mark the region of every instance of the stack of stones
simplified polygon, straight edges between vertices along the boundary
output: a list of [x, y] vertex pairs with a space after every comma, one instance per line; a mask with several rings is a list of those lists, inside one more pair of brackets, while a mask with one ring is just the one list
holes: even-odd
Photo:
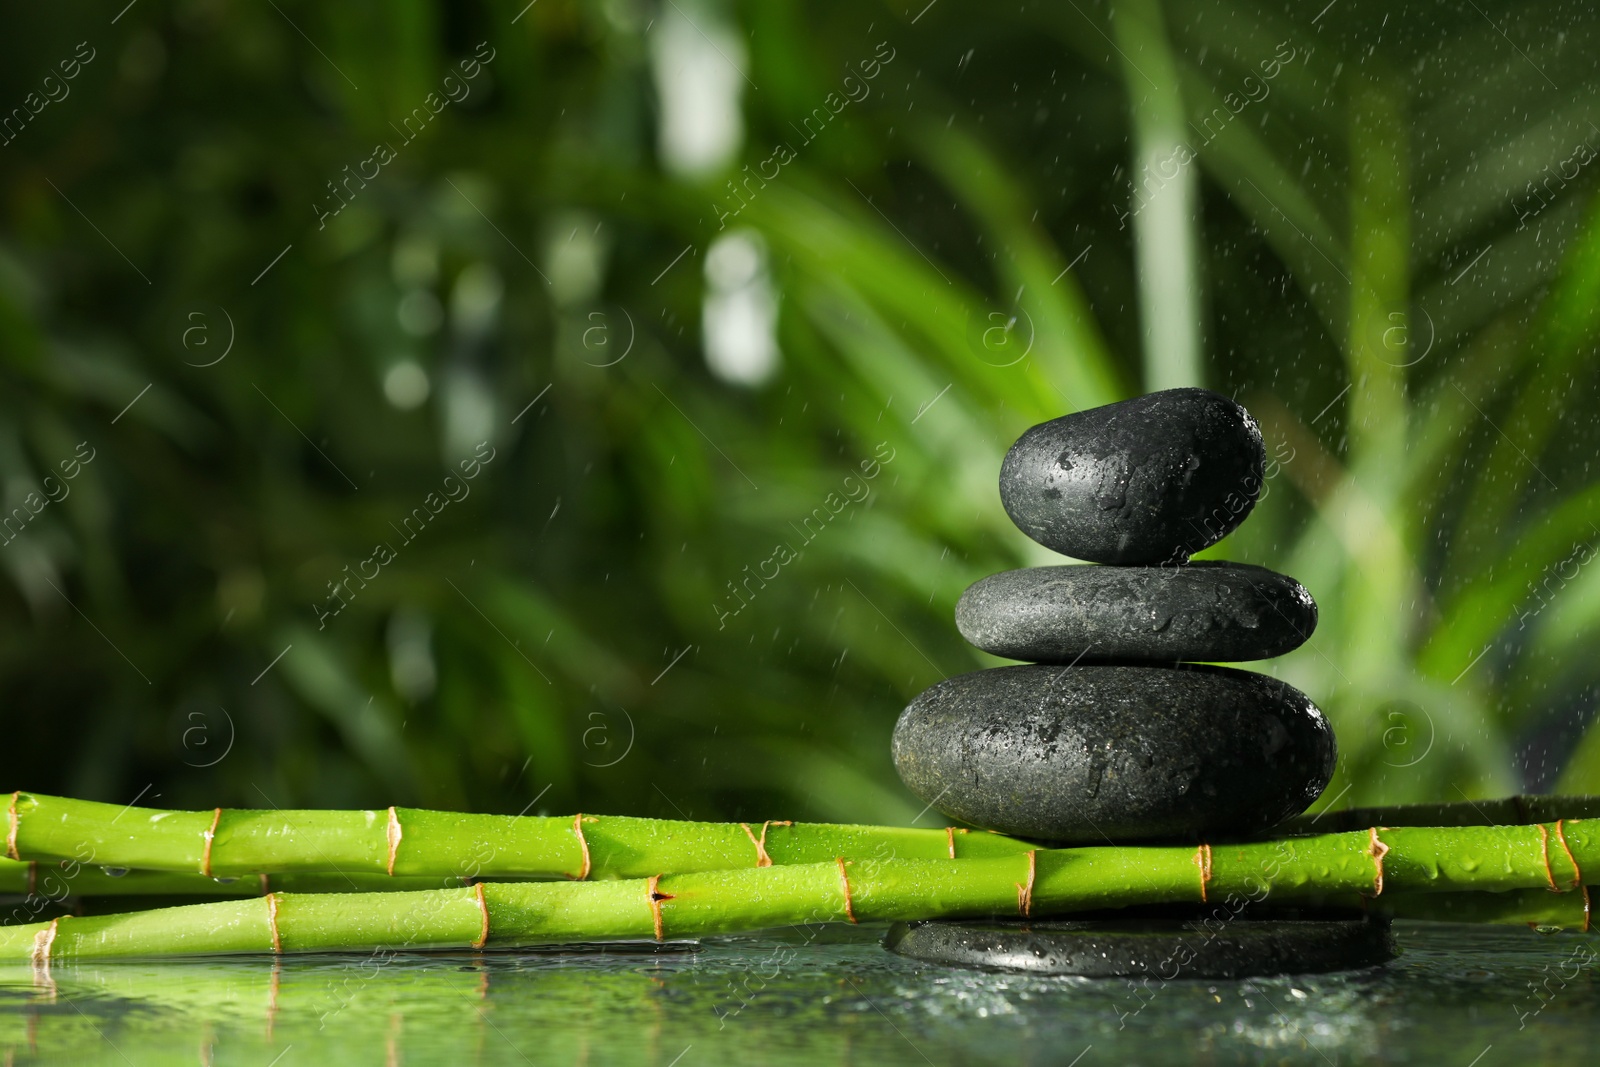
[[1324, 789], [1334, 769], [1335, 741], [1325, 718], [1304, 694], [1269, 676], [1197, 663], [1262, 659], [1286, 653], [1306, 641], [1317, 623], [1317, 606], [1299, 582], [1261, 567], [1223, 562], [1189, 562], [1189, 557], [1235, 529], [1251, 511], [1263, 483], [1264, 451], [1258, 424], [1240, 405], [1207, 389], [1173, 389], [1060, 418], [1031, 428], [1011, 447], [1002, 467], [999, 492], [1008, 514], [1024, 533], [1050, 550], [1103, 565], [1038, 567], [995, 574], [969, 587], [956, 607], [957, 625], [979, 649], [1030, 663], [951, 677], [920, 695], [904, 712], [894, 734], [894, 762], [911, 791], [953, 817], [978, 826], [1045, 842], [1094, 844], [1242, 836], [1262, 831], [1304, 810]]
[[1255, 835], [1304, 810], [1325, 789], [1335, 766], [1335, 739], [1323, 715], [1303, 693], [1269, 676], [1207, 664], [1275, 657], [1302, 645], [1317, 624], [1317, 605], [1298, 581], [1258, 566], [1188, 559], [1235, 529], [1247, 517], [1261, 491], [1265, 457], [1259, 425], [1244, 408], [1213, 391], [1184, 387], [1054, 419], [1030, 429], [1009, 449], [1000, 474], [1000, 495], [1008, 515], [1023, 532], [1046, 548], [1094, 564], [1027, 568], [989, 576], [967, 589], [956, 608], [957, 627], [972, 644], [995, 655], [1028, 662], [951, 677], [921, 694], [900, 716], [892, 749], [898, 772], [913, 792], [951, 817], [971, 825], [1053, 844], [1204, 841]]
[[[1011, 520], [1039, 545], [1100, 566], [1041, 566], [991, 575], [963, 593], [954, 620], [974, 646], [1027, 664], [949, 677], [913, 700], [894, 730], [894, 764], [912, 792], [961, 822], [1053, 845], [1120, 845], [1134, 841], [1212, 841], [1255, 836], [1307, 808], [1333, 777], [1334, 732], [1306, 695], [1268, 676], [1209, 664], [1280, 656], [1305, 642], [1317, 625], [1317, 605], [1300, 583], [1266, 568], [1188, 558], [1237, 528], [1257, 502], [1266, 465], [1259, 426], [1240, 405], [1205, 389], [1172, 389], [1044, 422], [1017, 439], [1000, 470], [1000, 497]], [[1386, 926], [1358, 915], [1255, 912], [1226, 914], [1223, 934], [1180, 909], [1159, 910], [1152, 916], [1065, 920], [928, 921], [894, 926], [886, 943], [902, 955], [958, 965], [1096, 976], [1170, 976], [1175, 960], [1185, 977], [1236, 977], [1377, 965], [1395, 953]]]

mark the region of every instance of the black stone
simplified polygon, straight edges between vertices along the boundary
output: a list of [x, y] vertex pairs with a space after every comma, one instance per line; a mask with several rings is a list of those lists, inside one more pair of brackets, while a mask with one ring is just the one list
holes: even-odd
[[899, 775], [915, 794], [957, 820], [1021, 837], [1066, 843], [1100, 843], [1175, 838], [1190, 840], [1260, 832], [1305, 809], [1325, 788], [1335, 766], [1335, 741], [1327, 721], [1307, 697], [1289, 685], [1264, 675], [1212, 666], [1024, 665], [979, 671], [947, 679], [920, 694], [902, 713], [893, 734], [893, 756]]
[[1245, 409], [1222, 395], [1198, 387], [1167, 390], [1069, 415], [1030, 428], [1009, 449], [1000, 473], [1000, 495], [1007, 513], [1024, 533], [1046, 547], [1077, 559], [1110, 564], [1180, 563], [1236, 528], [1252, 510], [1262, 485], [1265, 457], [1260, 427]]
[[893, 924], [884, 945], [895, 953], [927, 962], [996, 970], [1095, 977], [1147, 977], [1153, 979], [1235, 979], [1285, 974], [1308, 974], [1376, 966], [1395, 958], [1396, 952], [1388, 921], [1359, 917], [1276, 919], [1242, 914], [1221, 919], [1068, 920], [1054, 921], [1019, 920], [929, 921]]
[[1301, 645], [1316, 628], [1317, 607], [1307, 590], [1292, 578], [1252, 565], [1207, 561], [1172, 567], [1055, 566], [1014, 570], [986, 577], [966, 590], [955, 609], [958, 628], [971, 644], [999, 656], [1041, 663], [1065, 663], [1115, 659], [1171, 663], [1184, 660], [1233, 661], [1261, 659], [1281, 655]]

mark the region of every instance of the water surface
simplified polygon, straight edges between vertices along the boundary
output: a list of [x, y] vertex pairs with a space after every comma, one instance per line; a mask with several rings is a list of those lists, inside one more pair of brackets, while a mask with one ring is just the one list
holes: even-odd
[[1224, 982], [1179, 980], [1136, 987], [1125, 981], [1027, 977], [952, 969], [899, 959], [880, 948], [881, 928], [820, 927], [670, 946], [611, 946], [602, 951], [218, 959], [53, 966], [47, 976], [23, 967], [0, 968], [0, 1054], [6, 1064], [435, 1064], [862, 1064], [1260, 1064], [1434, 1063], [1478, 1067], [1512, 1064], [1591, 1064], [1600, 1041], [1600, 995], [1593, 966], [1600, 948], [1590, 936], [1537, 934], [1523, 929], [1411, 924], [1395, 927], [1403, 956], [1385, 967], [1365, 972]]

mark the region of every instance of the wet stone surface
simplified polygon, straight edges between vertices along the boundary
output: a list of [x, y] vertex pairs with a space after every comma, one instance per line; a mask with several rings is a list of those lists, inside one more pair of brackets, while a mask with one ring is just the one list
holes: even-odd
[[1245, 661], [1279, 656], [1301, 645], [1316, 628], [1317, 607], [1307, 590], [1292, 578], [1252, 565], [1207, 561], [1176, 567], [1057, 566], [1013, 570], [984, 578], [965, 591], [956, 608], [957, 626], [970, 643], [997, 656], [1042, 663], [1065, 663], [1117, 659], [1172, 663], [1180, 661]]
[[950, 678], [919, 695], [904, 711], [893, 734], [893, 755], [900, 777], [915, 794], [953, 818], [987, 829], [1044, 841], [1093, 844], [1156, 839], [1192, 839], [1260, 831], [1304, 810], [1326, 785], [1334, 769], [1335, 742], [1327, 720], [1303, 693], [1271, 677], [1222, 667], [1076, 666], [1025, 665], [980, 671]]
[[1029, 429], [1012, 446], [1001, 465], [1000, 494], [1004, 507], [1018, 528], [1043, 546], [1080, 560], [1116, 564], [1179, 563], [1236, 529], [1253, 507], [1261, 488], [1266, 457], [1258, 424], [1245, 409], [1222, 395], [1195, 387], [1160, 392], [1054, 419]]

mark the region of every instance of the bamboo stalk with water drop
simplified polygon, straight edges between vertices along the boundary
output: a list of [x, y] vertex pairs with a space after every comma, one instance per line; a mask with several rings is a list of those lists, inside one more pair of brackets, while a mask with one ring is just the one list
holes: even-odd
[[259, 896], [271, 891], [306, 892], [364, 892], [438, 888], [469, 883], [467, 878], [430, 875], [388, 875], [363, 872], [311, 871], [208, 877], [198, 873], [104, 867], [73, 860], [13, 860], [0, 857], [0, 895], [14, 895], [60, 901], [75, 897], [199, 896], [228, 897]]
[[[397, 888], [372, 884], [369, 877], [587, 879], [823, 862], [839, 857], [980, 858], [1022, 854], [1034, 846], [999, 834], [955, 828], [931, 829], [775, 821], [755, 824], [700, 822], [583, 814], [569, 817], [511, 816], [396, 808], [365, 810], [256, 810], [166, 811], [14, 792], [6, 812], [6, 856], [14, 861], [39, 861], [197, 875], [204, 879], [297, 873], [363, 879], [362, 888]], [[12, 867], [13, 882], [26, 873]]]
[[[558, 818], [461, 814], [397, 808], [364, 811], [278, 810], [171, 811], [119, 806], [19, 792], [7, 805], [6, 852], [18, 859], [0, 858], [0, 891], [61, 900], [68, 896], [256, 896], [271, 892], [362, 892], [441, 888], [487, 879], [609, 878], [846, 859], [982, 858], [1022, 854], [1034, 846], [1005, 836], [950, 827], [943, 830], [786, 822], [716, 823], [585, 815]], [[1529, 823], [1529, 815], [1549, 821], [1559, 837], [1562, 821], [1600, 813], [1600, 797], [1525, 797], [1322, 813], [1291, 821], [1283, 831], [1346, 830], [1360, 827]]]
[[810, 922], [899, 920], [1004, 915], [1033, 918], [1150, 904], [1304, 903], [1359, 896], [1381, 902], [1385, 893], [1424, 894], [1548, 890], [1587, 896], [1582, 871], [1600, 866], [1600, 822], [1575, 821], [1543, 825], [1392, 828], [1216, 846], [1116, 846], [1028, 850], [1020, 855], [965, 859], [863, 858], [565, 883], [482, 883], [454, 889], [358, 894], [271, 893], [263, 897], [0, 928], [0, 960], [50, 961], [93, 957], [391, 949], [464, 949], [620, 939], [684, 938]]

